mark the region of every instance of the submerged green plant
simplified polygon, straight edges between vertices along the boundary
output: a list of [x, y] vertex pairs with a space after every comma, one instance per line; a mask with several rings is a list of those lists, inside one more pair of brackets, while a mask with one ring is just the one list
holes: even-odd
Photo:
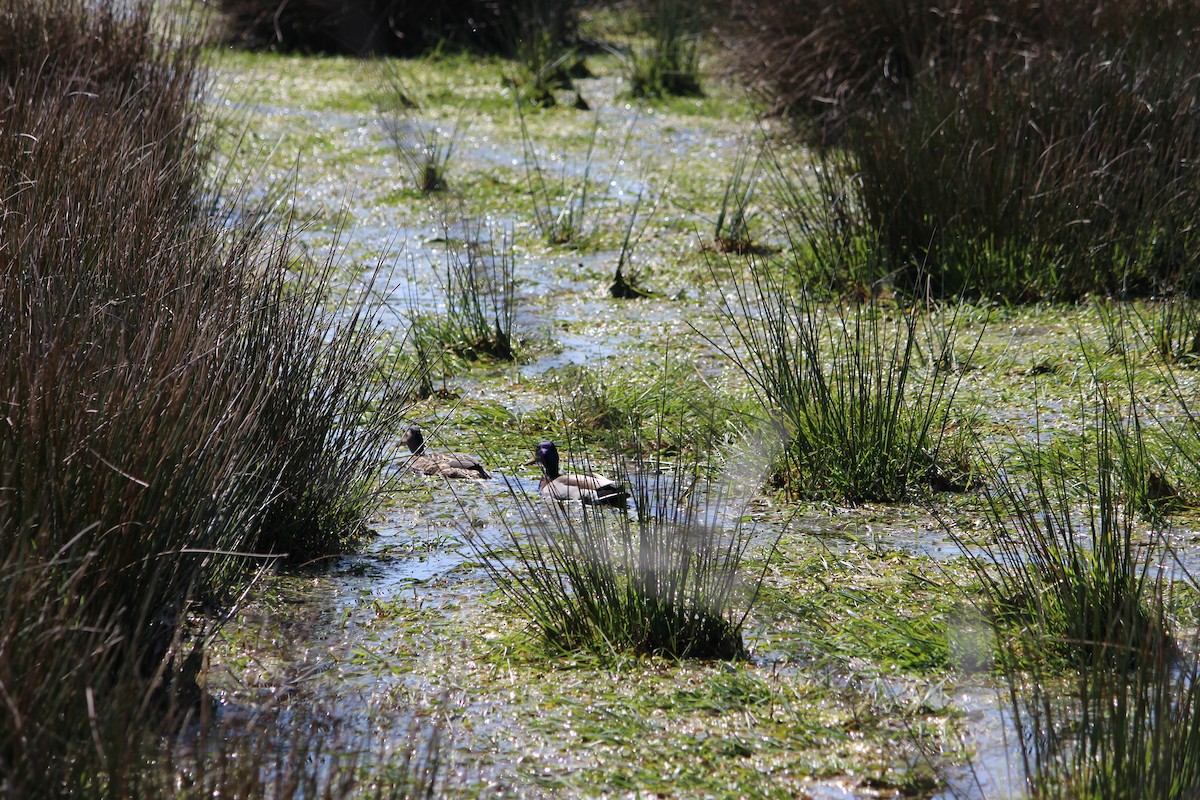
[[810, 291], [787, 292], [765, 263], [753, 262], [750, 286], [737, 285], [720, 299], [723, 340], [713, 342], [750, 381], [786, 444], [776, 475], [777, 484], [800, 496], [892, 501], [904, 499], [917, 484], [940, 489], [962, 488], [968, 476], [949, 454], [958, 451], [952, 440], [967, 433], [951, 421], [949, 408], [963, 373], [945, 369], [945, 357], [929, 362], [923, 353], [951, 351], [956, 311], [951, 309], [945, 325], [923, 329], [937, 332], [940, 340], [922, 344], [919, 308], [897, 309], [878, 302], [820, 305]]
[[547, 642], [560, 649], [623, 650], [676, 657], [735, 659], [747, 656], [741, 631], [772, 556], [765, 555], [761, 572], [746, 577], [742, 571], [755, 534], [736, 498], [704, 478], [700, 465], [676, 463], [668, 472], [648, 468], [627, 474], [635, 508], [631, 513], [602, 507], [549, 503], [523, 492], [510, 482], [510, 497], [519, 510], [519, 522], [504, 516], [505, 540], [502, 546], [478, 548], [485, 564], [505, 592], [531, 618]]

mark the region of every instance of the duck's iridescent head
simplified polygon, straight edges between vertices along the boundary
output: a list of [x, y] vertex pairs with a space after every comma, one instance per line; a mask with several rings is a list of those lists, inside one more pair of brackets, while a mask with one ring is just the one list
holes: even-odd
[[550, 441], [543, 441], [536, 448], [533, 461], [541, 465], [545, 473], [552, 479], [558, 476], [559, 472], [559, 456], [555, 444]]

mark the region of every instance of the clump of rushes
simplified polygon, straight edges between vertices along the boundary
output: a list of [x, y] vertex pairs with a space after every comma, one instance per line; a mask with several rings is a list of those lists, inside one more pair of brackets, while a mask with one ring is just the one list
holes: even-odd
[[1148, 541], [1137, 525], [1127, 473], [1121, 461], [1126, 449], [1116, 429], [1119, 419], [1103, 394], [1088, 418], [1088, 432], [1075, 455], [1053, 454], [1046, 456], [1018, 449], [1020, 472], [1028, 478], [1021, 485], [1003, 464], [985, 462], [983, 514], [992, 535], [984, 542], [962, 539], [960, 545], [983, 585], [989, 616], [1005, 655], [1020, 659], [1011, 665], [1015, 669], [1054, 653], [1074, 667], [1130, 667], [1174, 647], [1164, 618], [1152, 600], [1159, 573], [1152, 553], [1162, 547], [1161, 535], [1153, 532]]
[[743, 144], [734, 160], [733, 169], [727, 181], [720, 208], [714, 226], [714, 244], [719, 251], [742, 254], [750, 253], [756, 248], [750, 230], [750, 224], [753, 214], [751, 206], [758, 181], [763, 155], [762, 151], [753, 152], [752, 144], [748, 141]]
[[579, 244], [590, 235], [594, 222], [589, 219], [589, 204], [593, 199], [595, 180], [592, 175], [595, 150], [601, 132], [599, 115], [595, 119], [584, 162], [573, 177], [568, 177], [568, 166], [565, 162], [556, 181], [548, 178], [539, 158], [535, 144], [529, 131], [522, 102], [517, 104], [524, 156], [523, 160], [538, 229], [548, 242], [556, 245]]
[[498, 240], [476, 221], [467, 221], [461, 226], [465, 239], [452, 238], [450, 223], [446, 223], [446, 247], [441, 264], [435, 267], [445, 302], [445, 317], [417, 317], [418, 336], [442, 341], [444, 347], [458, 356], [471, 360], [486, 357], [511, 361], [518, 355], [513, 334], [516, 306], [514, 271], [515, 262], [510, 233], [502, 232]]
[[752, 14], [727, 13], [731, 43], [730, 54], [735, 68], [753, 84], [767, 88], [775, 109], [802, 118], [820, 139], [833, 139], [849, 124], [887, 103], [908, 98], [914, 84], [938, 74], [957, 84], [969, 79], [983, 65], [996, 65], [1013, 72], [1028, 70], [1034, 61], [1054, 62], [1072, 49], [1129, 45], [1151, 56], [1174, 48], [1193, 49], [1200, 29], [1200, 7], [1168, 0], [1139, 0], [1099, 6], [1092, 0], [1071, 0], [1009, 9], [1012, 13], [998, 14], [991, 0], [957, 0], [952, 13], [935, 0], [770, 0], [756, 4]]
[[691, 0], [657, 0], [647, 15], [646, 23], [652, 37], [651, 45], [644, 51], [633, 50], [630, 59], [630, 94], [636, 98], [658, 98], [672, 96], [698, 96], [703, 94], [699, 76], [700, 11]]
[[635, 267], [633, 263], [634, 250], [649, 223], [653, 218], [658, 205], [657, 199], [651, 207], [640, 229], [636, 227], [639, 210], [642, 204], [643, 192], [639, 192], [629, 213], [629, 217], [622, 240], [613, 279], [609, 286], [609, 296], [618, 299], [636, 299], [650, 297], [653, 293], [641, 286], [641, 270]]
[[[946, 368], [957, 361], [944, 356], [953, 346], [958, 309], [922, 311], [916, 306], [904, 309], [881, 302], [819, 304], [811, 291], [787, 291], [766, 263], [752, 260], [750, 285], [735, 283], [733, 291], [721, 294], [722, 341], [711, 340], [751, 382], [760, 402], [783, 436], [784, 448], [773, 482], [798, 496], [853, 501], [899, 501], [919, 485], [941, 490], [964, 488], [969, 476], [959, 462], [957, 440], [970, 429], [951, 420], [949, 410], [963, 372]], [[919, 325], [923, 313], [943, 314], [946, 321], [938, 326]]]
[[1164, 363], [1188, 367], [1200, 367], [1200, 302], [1185, 292], [1176, 292], [1163, 299], [1151, 302], [1148, 306], [1126, 306], [1121, 308], [1135, 325], [1136, 339], [1146, 344]]
[[[1191, 641], [1183, 658], [1165, 641], [1133, 669], [1080, 669], [1064, 682], [1033, 669], [1031, 674], [1006, 670], [1012, 736], [1021, 746], [1021, 765], [1031, 797], [1055, 798], [1099, 797], [1124, 799], [1171, 800], [1196, 796], [1200, 789], [1200, 664], [1195, 655], [1197, 642]], [[1170, 588], [1157, 582], [1149, 598], [1155, 610], [1171, 602]]]
[[395, 62], [385, 59], [379, 61], [379, 90], [376, 103], [382, 126], [400, 163], [408, 172], [415, 186], [425, 194], [447, 189], [449, 165], [462, 132], [461, 119], [446, 127], [439, 122], [418, 119], [418, 103]]
[[750, 548], [758, 539], [734, 496], [705, 478], [700, 464], [676, 463], [666, 472], [641, 462], [625, 476], [634, 504], [633, 512], [547, 502], [510, 484], [511, 499], [520, 512], [516, 521], [504, 515], [505, 540], [500, 546], [478, 548], [485, 564], [509, 598], [531, 618], [548, 644], [561, 650], [587, 649], [603, 653], [618, 650], [675, 657], [736, 659], [747, 656], [742, 630], [778, 539], [765, 544], [770, 550], [758, 574], [742, 574]]
[[1194, 81], [1200, 66], [1194, 52], [1164, 51], [1149, 59], [1140, 51], [1107, 49], [1013, 70], [984, 65], [964, 84], [930, 81], [913, 88], [909, 106], [891, 105], [878, 113], [872, 124], [852, 127], [845, 142], [853, 156], [858, 204], [867, 220], [877, 227], [901, 283], [912, 287], [931, 273], [943, 291], [1024, 301], [1044, 297], [1073, 300], [1094, 293], [1122, 296], [1155, 294], [1184, 286], [1200, 249], [1195, 232], [1197, 148], [1200, 114], [1190, 103]]
[[962, 536], [958, 542], [984, 589], [982, 612], [993, 630], [998, 666], [1005, 679], [1013, 738], [1021, 744], [1021, 765], [1032, 797], [1180, 798], [1193, 796], [1200, 787], [1200, 672], [1195, 640], [1183, 648], [1172, 635], [1172, 610], [1181, 606], [1180, 581], [1192, 582], [1184, 570], [1173, 567], [1162, 529], [1144, 530], [1135, 525], [1122, 447], [1113, 429], [1118, 419], [1104, 398], [1091, 413], [1081, 465], [1020, 451], [1027, 482], [1019, 487], [1003, 464], [987, 464], [985, 517], [990, 537]]
[[206, 212], [210, 151], [200, 135], [208, 123], [202, 48], [157, 27], [151, 3], [53, 1], [9, 4], [0, 14], [0, 76], [7, 101], [0, 115], [5, 211], [0, 257], [0, 318], [11, 321], [0, 333], [0, 621], [0, 755], [6, 791], [19, 795], [138, 796], [148, 754], [167, 726], [194, 703], [201, 636], [186, 626], [198, 608], [219, 609], [244, 589], [267, 553], [301, 555], [345, 546], [372, 506], [369, 484], [403, 393], [377, 381], [388, 365], [376, 360], [370, 305], [352, 306], [337, 319], [328, 313], [329, 269], [295, 276], [288, 233], [274, 237], [249, 214], [244, 229]]
[[[577, 3], [554, 0], [524, 0], [516, 5], [521, 10], [511, 21], [508, 49], [519, 66], [519, 75], [505, 80], [519, 92], [522, 100], [545, 109], [556, 105], [555, 91], [573, 88], [573, 78], [588, 75], [576, 43]], [[587, 107], [577, 92], [577, 105]]]

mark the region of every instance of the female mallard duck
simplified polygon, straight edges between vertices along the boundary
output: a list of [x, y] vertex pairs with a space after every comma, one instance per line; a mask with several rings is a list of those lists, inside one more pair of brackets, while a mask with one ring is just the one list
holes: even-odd
[[540, 464], [543, 473], [539, 486], [540, 493], [548, 499], [561, 500], [575, 500], [585, 503], [625, 506], [628, 496], [623, 485], [603, 476], [591, 473], [577, 473], [561, 474], [557, 448], [553, 442], [545, 441], [539, 444], [532, 459], [527, 465]]
[[406, 445], [412, 455], [407, 465], [408, 469], [428, 475], [435, 475], [450, 478], [490, 478], [490, 475], [477, 457], [462, 453], [425, 453], [425, 444], [422, 431], [419, 425], [413, 424], [401, 438], [401, 443]]

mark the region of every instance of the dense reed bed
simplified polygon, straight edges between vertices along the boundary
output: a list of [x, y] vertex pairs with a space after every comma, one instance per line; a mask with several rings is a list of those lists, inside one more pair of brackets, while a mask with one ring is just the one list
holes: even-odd
[[912, 290], [931, 276], [937, 292], [1024, 302], [1036, 299], [1076, 300], [1086, 295], [1141, 296], [1191, 289], [1197, 250], [1195, 235], [1196, 142], [1200, 140], [1200, 113], [1191, 101], [1200, 66], [1195, 57], [1200, 21], [1194, 5], [1160, 0], [1114, 5], [1083, 2], [1011, 4], [1000, 14], [983, 2], [961, 2], [949, 7], [908, 0], [833, 3], [802, 1], [756, 5], [733, 55], [747, 73], [763, 82], [779, 108], [791, 110], [809, 137], [839, 144], [825, 165], [846, 175], [856, 235], [878, 236], [884, 262], [875, 279], [888, 275]]
[[343, 548], [353, 539], [374, 502], [375, 482], [393, 423], [407, 399], [404, 378], [384, 379], [370, 303], [351, 304], [335, 317], [327, 311], [330, 264], [295, 270], [287, 232], [272, 234], [252, 213], [231, 228], [210, 204], [209, 149], [203, 138], [205, 69], [199, 49], [154, 26], [152, 6], [63, 1], [7, 4], [0, 15], [0, 55], [5, 96], [0, 162], [5, 164], [0, 269], [0, 371], [4, 423], [0, 428], [0, 718], [0, 758], [6, 790], [19, 795], [132, 796], [150, 792], [155, 777], [143, 768], [159, 733], [197, 703], [196, 675], [209, 614], [227, 607], [261, 568], [282, 557], [310, 557]]

